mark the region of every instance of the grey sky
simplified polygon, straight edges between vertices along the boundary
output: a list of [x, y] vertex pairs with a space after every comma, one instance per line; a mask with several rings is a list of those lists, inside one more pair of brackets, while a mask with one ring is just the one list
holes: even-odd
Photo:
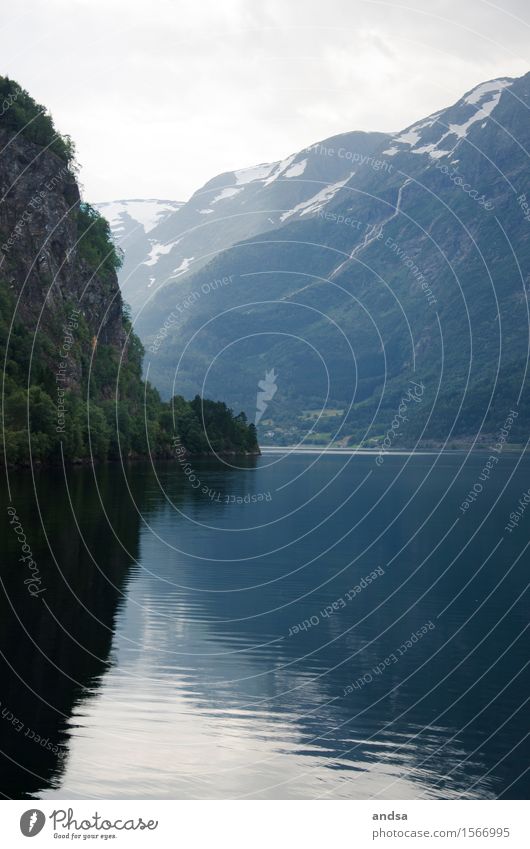
[[185, 198], [218, 172], [277, 159], [330, 135], [354, 129], [396, 130], [453, 101], [478, 82], [498, 76], [518, 76], [530, 69], [530, 8], [526, 0], [493, 3], [482, 0], [414, 0], [382, 2], [371, 0], [72, 0], [21, 0], [3, 7], [1, 25], [3, 62], [0, 72], [15, 78], [53, 112], [58, 128], [74, 137], [82, 166], [81, 177], [87, 199], [97, 201], [129, 197]]

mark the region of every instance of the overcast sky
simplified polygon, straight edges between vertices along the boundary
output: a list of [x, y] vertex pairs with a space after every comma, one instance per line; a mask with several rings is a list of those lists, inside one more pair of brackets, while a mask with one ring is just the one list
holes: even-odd
[[394, 131], [458, 99], [462, 93], [482, 81], [499, 76], [518, 76], [530, 70], [530, 8], [527, 0], [488, 2], [484, 0], [410, 0], [382, 2], [371, 0], [95, 0], [20, 0], [3, 2], [0, 30], [2, 37], [2, 73], [15, 78], [52, 112], [59, 129], [75, 138], [86, 199], [93, 201], [139, 197], [153, 197], [184, 200], [216, 173], [279, 158], [333, 134], [356, 129]]

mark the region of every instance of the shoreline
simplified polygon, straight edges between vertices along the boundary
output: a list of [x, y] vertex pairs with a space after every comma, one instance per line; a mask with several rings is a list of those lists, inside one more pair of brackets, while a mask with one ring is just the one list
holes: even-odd
[[[338, 455], [389, 456], [436, 456], [441, 454], [448, 455], [466, 454], [479, 455], [491, 453], [492, 448], [484, 446], [444, 448], [425, 447], [413, 448], [407, 448], [384, 451], [377, 448], [352, 448], [317, 446], [310, 445], [306, 446], [266, 446], [261, 446], [261, 455], [270, 454], [325, 454]], [[503, 452], [515, 455], [525, 454], [525, 447], [517, 445], [506, 445]]]
[[[87, 457], [64, 460], [64, 466], [68, 467], [95, 466], [102, 466], [120, 464], [129, 464], [147, 462], [178, 462], [178, 458], [170, 453], [160, 455], [130, 455], [123, 457], [100, 459], [96, 457]], [[56, 460], [36, 460], [32, 462], [18, 463], [3, 463], [3, 456], [0, 460], [0, 469], [17, 470], [36, 468], [43, 469], [60, 469], [63, 465], [60, 459]], [[222, 459], [228, 457], [258, 457], [262, 455], [261, 449], [255, 452], [245, 452], [233, 450], [225, 450], [217, 452], [186, 452], [185, 456], [190, 458], [215, 459]]]

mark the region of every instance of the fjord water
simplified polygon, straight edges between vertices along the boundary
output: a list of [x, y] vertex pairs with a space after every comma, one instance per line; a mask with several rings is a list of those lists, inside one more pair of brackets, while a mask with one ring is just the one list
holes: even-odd
[[529, 462], [505, 452], [467, 509], [460, 507], [481, 476], [488, 455], [452, 453], [387, 456], [379, 467], [373, 455], [268, 454], [235, 468], [205, 460], [193, 462], [193, 480], [172, 464], [116, 466], [9, 474], [12, 500], [40, 571], [43, 593], [31, 598], [16, 536], [5, 522], [0, 637], [2, 671], [1, 792], [7, 797], [74, 798], [527, 798], [529, 785], [527, 723], [528, 677], [528, 510], [511, 534], [504, 528], [529, 484]]

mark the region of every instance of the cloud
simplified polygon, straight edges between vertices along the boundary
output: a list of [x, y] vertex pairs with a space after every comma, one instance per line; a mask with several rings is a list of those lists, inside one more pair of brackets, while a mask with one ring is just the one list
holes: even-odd
[[22, 0], [3, 11], [2, 36], [4, 61], [2, 72], [16, 78], [53, 112], [58, 127], [76, 139], [86, 196], [93, 200], [145, 196], [184, 199], [215, 173], [278, 158], [331, 135], [355, 129], [396, 130], [457, 99], [467, 89], [485, 79], [503, 75], [518, 75], [527, 72], [528, 11], [522, 1], [505, 2], [502, 9], [485, 0], [464, 3], [451, 0], [380, 2], [376, 0], [263, 0], [253, 3], [243, 0], [176, 0], [112, 0], [47, 0]]

